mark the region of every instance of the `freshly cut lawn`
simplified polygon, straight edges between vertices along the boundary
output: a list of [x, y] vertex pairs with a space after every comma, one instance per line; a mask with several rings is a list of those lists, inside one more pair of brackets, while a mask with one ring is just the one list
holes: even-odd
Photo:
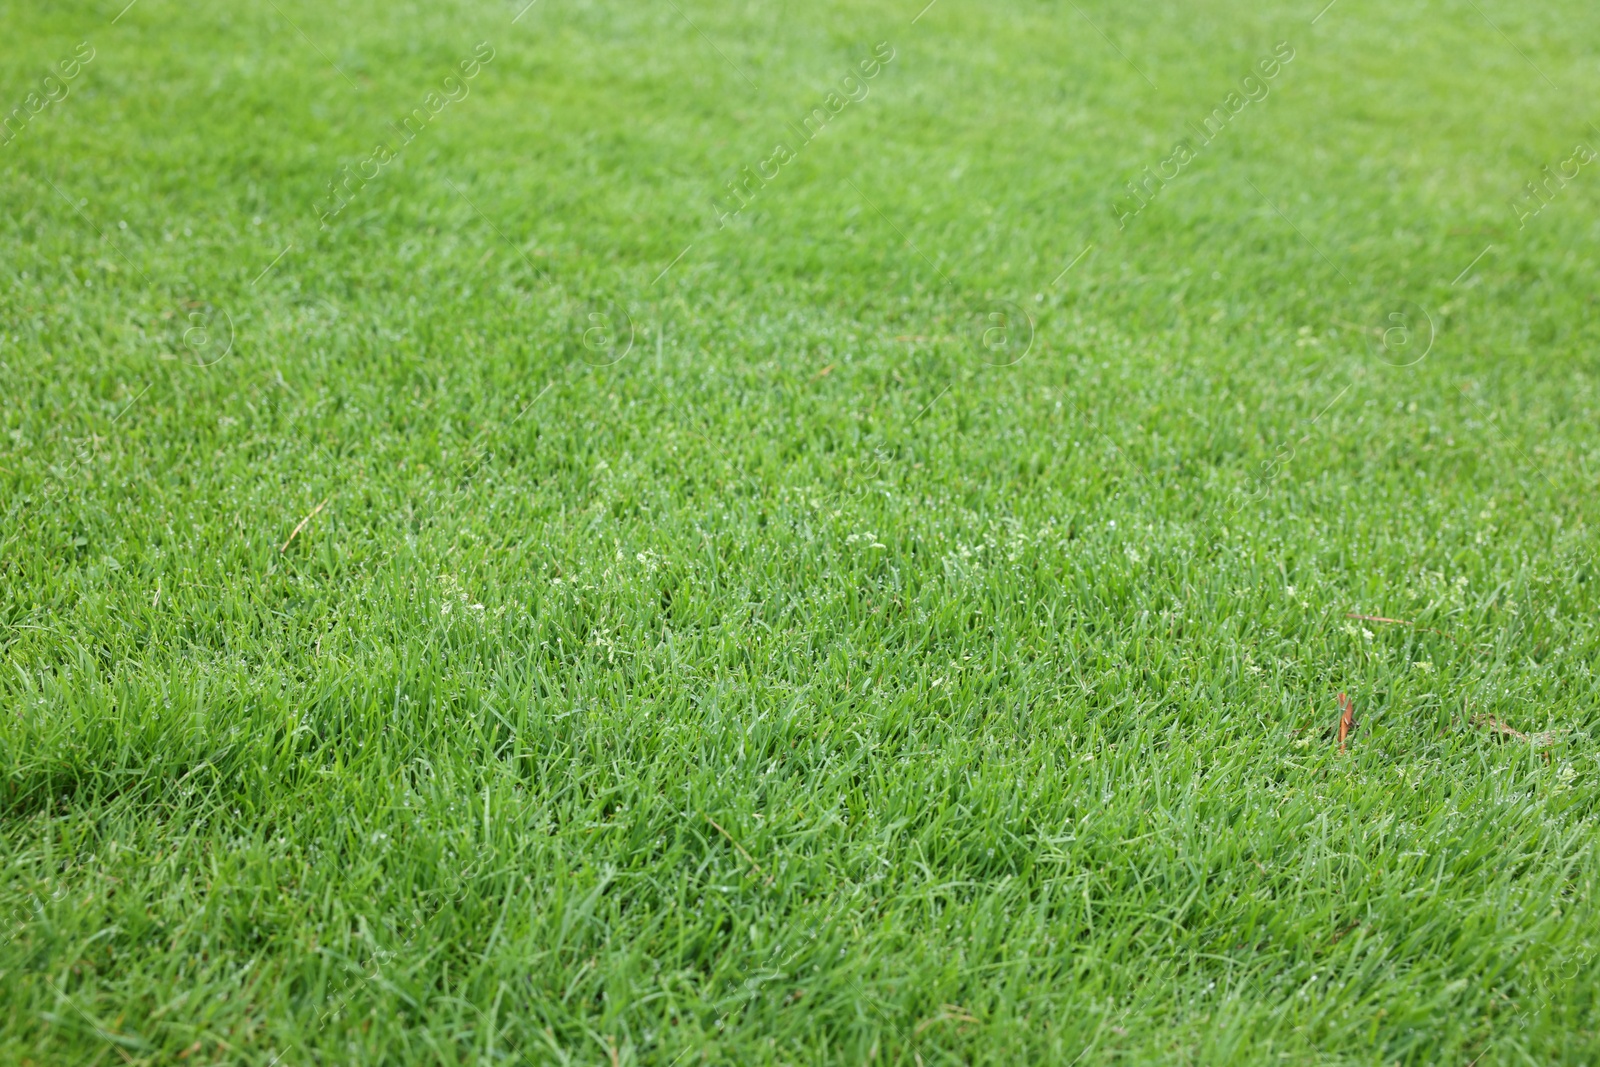
[[708, 0], [1, 3], [0, 48], [0, 644], [0, 1064], [1578, 1064], [1600, 1062], [1600, 685], [1600, 257], [1599, 8], [1578, 0], [1119, 5], [1096, 0], [738, 3]]

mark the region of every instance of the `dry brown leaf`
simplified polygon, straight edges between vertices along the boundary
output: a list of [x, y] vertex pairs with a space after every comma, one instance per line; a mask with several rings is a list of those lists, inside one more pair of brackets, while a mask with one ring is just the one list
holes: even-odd
[[1340, 692], [1337, 697], [1341, 710], [1341, 717], [1338, 732], [1338, 740], [1340, 751], [1344, 750], [1348, 737], [1354, 731], [1355, 721], [1353, 703], [1344, 692]]

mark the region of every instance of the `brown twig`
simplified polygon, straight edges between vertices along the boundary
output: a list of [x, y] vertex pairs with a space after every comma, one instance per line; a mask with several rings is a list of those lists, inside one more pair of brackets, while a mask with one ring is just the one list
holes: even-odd
[[1341, 710], [1341, 716], [1338, 731], [1338, 740], [1340, 752], [1344, 751], [1347, 739], [1355, 727], [1355, 719], [1353, 703], [1344, 692], [1340, 692], [1337, 697]]
[[1479, 714], [1472, 717], [1471, 722], [1475, 725], [1486, 727], [1493, 733], [1519, 740], [1529, 742], [1536, 747], [1549, 747], [1559, 738], [1561, 731], [1547, 731], [1535, 734], [1530, 734], [1520, 731], [1491, 715]]
[[280, 548], [280, 554], [284, 553], [295, 538], [306, 526], [325, 506], [332, 497], [325, 499], [311, 512], [300, 521]]
[[773, 885], [773, 880], [743, 847], [733, 838], [731, 834], [713, 819], [707, 816], [708, 821], [725, 837], [746, 861], [750, 863], [765, 880], [765, 884], [769, 887]]
[[1334, 934], [1327, 946], [1331, 948], [1353, 930], [1362, 924], [1358, 920], [1350, 923]]
[[953, 1021], [959, 1024], [980, 1024], [980, 1020], [973, 1016], [967, 1009], [955, 1004], [943, 1004], [937, 1014], [918, 1023], [914, 1029], [914, 1036], [920, 1037], [923, 1031], [929, 1027], [940, 1022]]
[[1415, 628], [1422, 632], [1427, 632], [1443, 636], [1464, 648], [1470, 648], [1450, 634], [1433, 628], [1419, 627], [1412, 621], [1347, 612], [1344, 617], [1356, 620], [1379, 623], [1401, 625]]

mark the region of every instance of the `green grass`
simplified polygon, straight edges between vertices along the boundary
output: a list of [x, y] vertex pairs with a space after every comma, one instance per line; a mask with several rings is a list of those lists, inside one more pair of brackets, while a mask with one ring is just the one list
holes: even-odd
[[[1600, 1058], [1597, 879], [1600, 448], [1600, 164], [1586, 166], [1520, 229], [1512, 198], [1599, 135], [1594, 5], [1480, 0], [1321, 6], [956, 0], [819, 4], [557, 0], [412, 4], [1, 3], [0, 113], [11, 113], [84, 40], [95, 58], [0, 151], [0, 708], [0, 1062], [22, 1064], [1591, 1063]], [[1122, 230], [1112, 205], [1285, 40], [1295, 59]], [[322, 230], [314, 204], [485, 40], [494, 59]], [[883, 41], [895, 56], [809, 145], [792, 128]], [[724, 228], [712, 202], [783, 141], [796, 157]], [[1411, 347], [1377, 343], [1389, 312], [1410, 314]], [[1359, 715], [1347, 745], [1334, 741], [1342, 691]]]

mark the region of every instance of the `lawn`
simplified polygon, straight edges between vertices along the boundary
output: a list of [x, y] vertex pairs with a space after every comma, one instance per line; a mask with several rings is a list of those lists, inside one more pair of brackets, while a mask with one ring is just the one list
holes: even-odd
[[1089, 0], [387, 2], [0, 0], [0, 1049], [3, 1064], [1520, 1064], [1600, 1061], [1600, 746], [1600, 218], [1600, 9], [1579, 0], [1120, 4]]

